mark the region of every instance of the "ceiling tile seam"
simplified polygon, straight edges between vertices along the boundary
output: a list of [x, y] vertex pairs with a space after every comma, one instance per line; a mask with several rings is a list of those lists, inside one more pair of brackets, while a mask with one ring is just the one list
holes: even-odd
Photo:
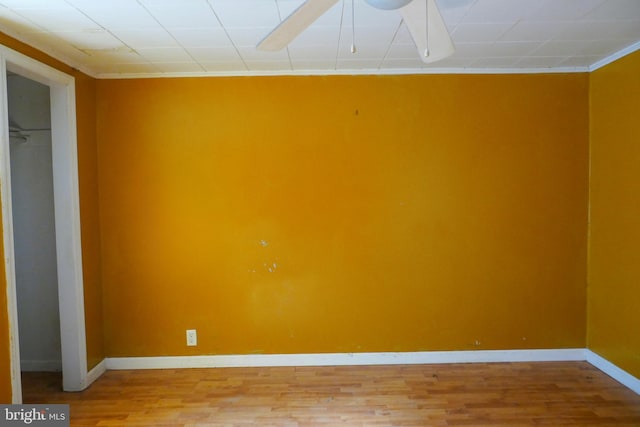
[[[137, 2], [158, 24], [176, 43], [191, 59], [192, 61], [200, 67], [202, 71], [207, 71], [205, 67], [193, 56], [190, 51], [184, 47], [177, 39], [160, 21], [140, 0], [136, 0]], [[158, 63], [162, 61], [149, 61], [154, 63]], [[147, 59], [144, 55], [140, 55]]]
[[583, 18], [587, 16], [594, 12], [598, 9], [604, 6], [609, 0], [605, 0], [599, 4], [597, 4], [593, 6], [586, 11], [581, 15], [578, 17]]
[[240, 52], [240, 51], [224, 25], [223, 25], [222, 21], [219, 16], [214, 7], [211, 3], [210, 0], [206, 0], [209, 7], [213, 13], [225, 34], [227, 38], [233, 47], [241, 61], [246, 71], [249, 71], [249, 68], [245, 59]]
[[[551, 66], [543, 67], [539, 67], [542, 69], [547, 69], [552, 70], [560, 64], [562, 63], [565, 58], [566, 57], [560, 56], [545, 56], [545, 58], [557, 58], [556, 62], [555, 60], [555, 65]], [[520, 58], [515, 61], [513, 65], [516, 67], [528, 58], [530, 58], [529, 56], [525, 57], [521, 56]]]
[[[160, 70], [155, 66], [153, 62], [148, 60], [147, 58], [142, 55], [134, 48], [112, 32], [96, 21], [92, 17], [88, 15], [81, 9], [80, 9], [72, 3], [67, 0], [65, 2], [94, 23], [117, 40], [124, 46], [130, 50], [131, 52], [144, 59], [148, 65], [159, 70], [157, 71], [160, 72]], [[77, 49], [86, 55], [90, 57], [92, 56], [83, 49], [73, 46]]]
[[[344, 15], [345, 1], [343, 0], [342, 3], [342, 8], [341, 12], [340, 25], [338, 35], [338, 39], [335, 54], [333, 65], [333, 70], [338, 70], [338, 64], [340, 52], [340, 48], [342, 40], [343, 32]], [[355, 47], [355, 40], [352, 40], [352, 42]], [[355, 0], [351, 0], [352, 2]]]
[[464, 20], [470, 12], [476, 5], [479, 0], [474, 0], [472, 4], [469, 5], [464, 13], [460, 18], [456, 24], [457, 27], [459, 24], [464, 22]]
[[502, 40], [505, 35], [509, 33], [512, 29], [516, 27], [518, 23], [522, 21], [522, 18], [519, 19], [509, 27], [503, 31], [497, 36], [493, 42], [494, 43], [499, 40]]
[[515, 21], [510, 27], [503, 32], [497, 37], [495, 39], [492, 44], [494, 44], [499, 41], [505, 41], [504, 38], [505, 36], [522, 22], [524, 22], [522, 18], [519, 19]]
[[[289, 48], [288, 44], [286, 47], [286, 52], [290, 70], [293, 70], [293, 65]], [[282, 23], [283, 20], [282, 15], [280, 8], [279, 2], [278, 0], [274, 0], [280, 23]]]
[[381, 68], [383, 63], [386, 61], [392, 46], [401, 28], [404, 21], [402, 18], [399, 23], [389, 44], [388, 45], [386, 50], [379, 63], [377, 68]]
[[[504, 41], [504, 37], [521, 22], [523, 22], [523, 18], [520, 18], [510, 27], [501, 33], [495, 40], [491, 42], [490, 46], [494, 47], [499, 45], [497, 43], [528, 43], [526, 42], [520, 42]], [[527, 51], [526, 56], [530, 55], [532, 53], [546, 43], [544, 40], [541, 44]], [[521, 61], [524, 55], [520, 54], [518, 55], [513, 55], [514, 58], [519, 56], [520, 58], [515, 61], [514, 65]], [[500, 57], [509, 57], [512, 55], [504, 55]]]

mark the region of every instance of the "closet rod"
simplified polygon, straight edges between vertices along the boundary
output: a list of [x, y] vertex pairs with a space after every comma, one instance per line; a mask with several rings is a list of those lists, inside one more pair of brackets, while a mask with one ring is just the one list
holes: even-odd
[[38, 128], [24, 129], [20, 127], [12, 126], [10, 126], [9, 131], [12, 132], [22, 132], [41, 131], [49, 131], [52, 129], [50, 128]]

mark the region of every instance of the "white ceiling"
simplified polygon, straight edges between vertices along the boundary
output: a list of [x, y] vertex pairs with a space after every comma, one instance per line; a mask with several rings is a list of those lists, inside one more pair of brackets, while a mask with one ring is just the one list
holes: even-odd
[[[255, 45], [304, 0], [0, 0], [0, 30], [46, 52], [76, 68], [96, 77], [120, 77], [164, 75], [223, 75], [468, 72], [569, 71], [587, 71], [611, 59], [640, 48], [640, 0], [436, 0], [456, 47], [455, 55], [427, 66], [420, 60], [410, 35], [397, 12], [374, 9], [362, 0], [341, 0], [284, 50], [277, 52], [256, 51]], [[351, 53], [352, 33], [352, 1], [354, 1], [356, 54]]]

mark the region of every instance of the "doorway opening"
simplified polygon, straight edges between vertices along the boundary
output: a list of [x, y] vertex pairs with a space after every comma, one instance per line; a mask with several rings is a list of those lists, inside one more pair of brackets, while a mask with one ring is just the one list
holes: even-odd
[[20, 365], [24, 377], [24, 372], [62, 372], [62, 366], [58, 296], [57, 267], [51, 139], [50, 91], [48, 86], [7, 71], [7, 95], [11, 176], [12, 214], [13, 226], [16, 291], [18, 318]]
[[[2, 198], [2, 223], [10, 330], [11, 376], [13, 403], [22, 403], [21, 376], [22, 364], [29, 365], [32, 360], [25, 358], [21, 364], [21, 341], [27, 342], [29, 338], [21, 339], [23, 326], [19, 324], [25, 316], [19, 313], [20, 300], [24, 300], [17, 288], [17, 277], [25, 275], [20, 264], [36, 249], [23, 250], [20, 246], [24, 242], [15, 242], [23, 225], [14, 220], [13, 201], [20, 198], [19, 183], [14, 184], [11, 179], [22, 180], [12, 173], [12, 167], [22, 168], [23, 154], [16, 150], [15, 145], [34, 143], [36, 133], [45, 131], [31, 130], [9, 114], [9, 80], [26, 81], [43, 91], [48, 91], [50, 102], [50, 121], [52, 193], [53, 214], [53, 233], [56, 258], [54, 262], [57, 287], [56, 301], [59, 318], [59, 335], [51, 332], [54, 344], [59, 339], [60, 360], [36, 361], [30, 367], [61, 369], [64, 391], [78, 391], [87, 387], [87, 370], [80, 227], [76, 131], [75, 86], [74, 78], [6, 47], [0, 46], [0, 171], [0, 191]], [[19, 215], [26, 216], [22, 201], [17, 208]], [[49, 280], [54, 273], [51, 267], [46, 274]], [[27, 353], [31, 350], [24, 343], [23, 352]], [[14, 191], [19, 193], [14, 197]]]

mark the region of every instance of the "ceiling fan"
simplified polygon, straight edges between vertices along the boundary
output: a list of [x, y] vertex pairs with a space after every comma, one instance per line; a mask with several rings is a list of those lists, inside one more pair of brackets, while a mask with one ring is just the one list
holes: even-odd
[[[430, 63], [440, 60], [452, 54], [455, 49], [450, 37], [446, 26], [440, 14], [435, 0], [364, 0], [370, 5], [376, 8], [386, 10], [398, 10], [412, 37], [423, 62]], [[307, 0], [283, 21], [257, 45], [258, 50], [275, 51], [283, 49], [316, 20], [340, 0]]]

